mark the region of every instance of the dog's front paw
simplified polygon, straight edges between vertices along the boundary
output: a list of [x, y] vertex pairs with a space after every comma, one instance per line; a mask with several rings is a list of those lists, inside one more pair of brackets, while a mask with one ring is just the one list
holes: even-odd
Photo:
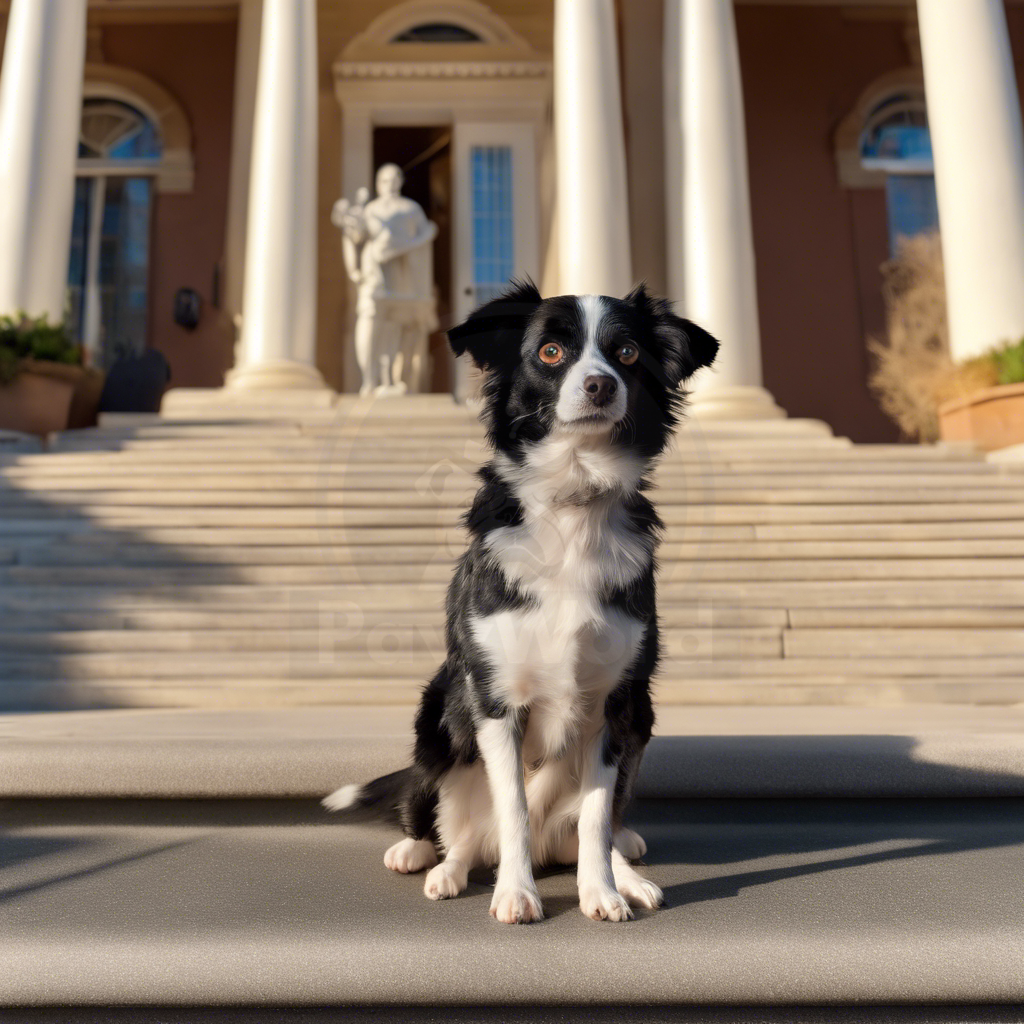
[[527, 923], [543, 919], [543, 908], [538, 893], [534, 889], [516, 888], [503, 889], [499, 887], [495, 889], [490, 908], [490, 914], [502, 923], [511, 924]]
[[388, 849], [384, 858], [385, 865], [391, 870], [402, 873], [414, 873], [437, 864], [437, 854], [433, 844], [427, 840], [415, 840], [411, 838], [405, 838]]
[[622, 921], [632, 919], [633, 914], [626, 899], [617, 890], [596, 886], [590, 886], [580, 889], [580, 909], [589, 918], [596, 920]]
[[623, 827], [615, 834], [613, 846], [628, 860], [638, 860], [646, 854], [647, 844], [640, 835], [631, 829]]
[[446, 861], [439, 864], [430, 871], [425, 879], [424, 892], [429, 899], [438, 900], [452, 898], [458, 895], [468, 886], [468, 872], [464, 866], [450, 861]]

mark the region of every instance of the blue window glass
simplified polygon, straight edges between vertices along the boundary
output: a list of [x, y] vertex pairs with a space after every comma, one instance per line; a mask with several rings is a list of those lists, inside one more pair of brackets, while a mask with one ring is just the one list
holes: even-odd
[[889, 175], [886, 180], [886, 192], [889, 227], [890, 251], [895, 254], [899, 237], [909, 238], [936, 229], [938, 225], [938, 211], [934, 175]]
[[395, 43], [413, 42], [428, 43], [453, 43], [482, 42], [481, 37], [474, 32], [460, 25], [444, 22], [436, 22], [417, 25], [404, 31], [391, 40]]
[[473, 277], [476, 301], [483, 303], [496, 296], [506, 285], [514, 271], [512, 180], [512, 148], [507, 146], [473, 146], [470, 153], [471, 167], [473, 226]]
[[931, 170], [933, 156], [929, 129], [923, 97], [900, 93], [889, 98], [875, 109], [861, 141], [861, 157], [865, 165], [885, 173], [890, 253], [896, 253], [899, 240], [934, 230], [939, 226], [934, 175]]

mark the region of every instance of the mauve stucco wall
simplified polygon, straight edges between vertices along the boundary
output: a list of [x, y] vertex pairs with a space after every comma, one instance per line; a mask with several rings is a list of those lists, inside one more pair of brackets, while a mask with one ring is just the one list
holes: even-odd
[[910, 64], [901, 23], [895, 20], [851, 20], [839, 8], [738, 5], [736, 12], [744, 91], [765, 385], [790, 415], [823, 418], [837, 433], [862, 441], [893, 440], [899, 433], [882, 413], [867, 388], [868, 362], [864, 336], [884, 326], [878, 266], [887, 256], [885, 203], [882, 190], [856, 193], [839, 185], [832, 141], [835, 127], [854, 105], [864, 88], [883, 73]]
[[[195, 187], [190, 194], [159, 194], [155, 202], [150, 287], [149, 343], [169, 358], [173, 386], [219, 386], [233, 359], [233, 329], [221, 312], [213, 306], [215, 272], [224, 252], [229, 176], [236, 33], [236, 22], [106, 25], [102, 34], [105, 62], [134, 69], [154, 79], [171, 92], [184, 107], [192, 128], [195, 163]], [[179, 287], [192, 287], [203, 297], [202, 321], [194, 332], [176, 326], [172, 317], [173, 297]]]

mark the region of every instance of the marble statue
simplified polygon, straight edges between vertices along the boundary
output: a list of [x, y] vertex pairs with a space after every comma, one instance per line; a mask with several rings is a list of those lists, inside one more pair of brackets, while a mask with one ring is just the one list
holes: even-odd
[[428, 370], [427, 336], [438, 327], [433, 280], [432, 244], [438, 230], [415, 201], [400, 194], [405, 176], [396, 164], [385, 164], [378, 169], [375, 180], [377, 197], [369, 202], [369, 189], [359, 188], [353, 204], [343, 197], [333, 207], [332, 222], [341, 229], [343, 258], [348, 276], [357, 286], [355, 351], [362, 378], [360, 394], [392, 395], [423, 391]]

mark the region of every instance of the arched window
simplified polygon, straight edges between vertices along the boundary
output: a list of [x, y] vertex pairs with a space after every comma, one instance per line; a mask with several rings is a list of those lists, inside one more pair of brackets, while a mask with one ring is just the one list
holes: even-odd
[[931, 143], [924, 97], [913, 92], [900, 92], [887, 97], [872, 110], [866, 121], [861, 137], [860, 152], [862, 166], [867, 170], [884, 173], [889, 227], [890, 251], [895, 253], [899, 237], [909, 237], [938, 228], [938, 215]]
[[149, 260], [154, 180], [160, 169], [163, 147], [157, 125], [139, 109], [119, 99], [86, 98], [82, 107], [73, 223], [69, 265], [70, 322], [75, 336], [85, 347], [92, 365], [108, 367], [119, 354], [140, 351], [145, 347], [147, 328]]
[[903, 68], [887, 74], [873, 82], [861, 95], [856, 105], [838, 125], [835, 134], [835, 150], [840, 183], [849, 188], [883, 188], [886, 195], [890, 250], [894, 253], [899, 237], [909, 237], [938, 227], [938, 220], [931, 144], [922, 72], [918, 68]]
[[406, 29], [394, 37], [390, 42], [397, 43], [477, 43], [483, 42], [482, 36], [462, 25], [449, 22], [429, 22], [415, 25]]

